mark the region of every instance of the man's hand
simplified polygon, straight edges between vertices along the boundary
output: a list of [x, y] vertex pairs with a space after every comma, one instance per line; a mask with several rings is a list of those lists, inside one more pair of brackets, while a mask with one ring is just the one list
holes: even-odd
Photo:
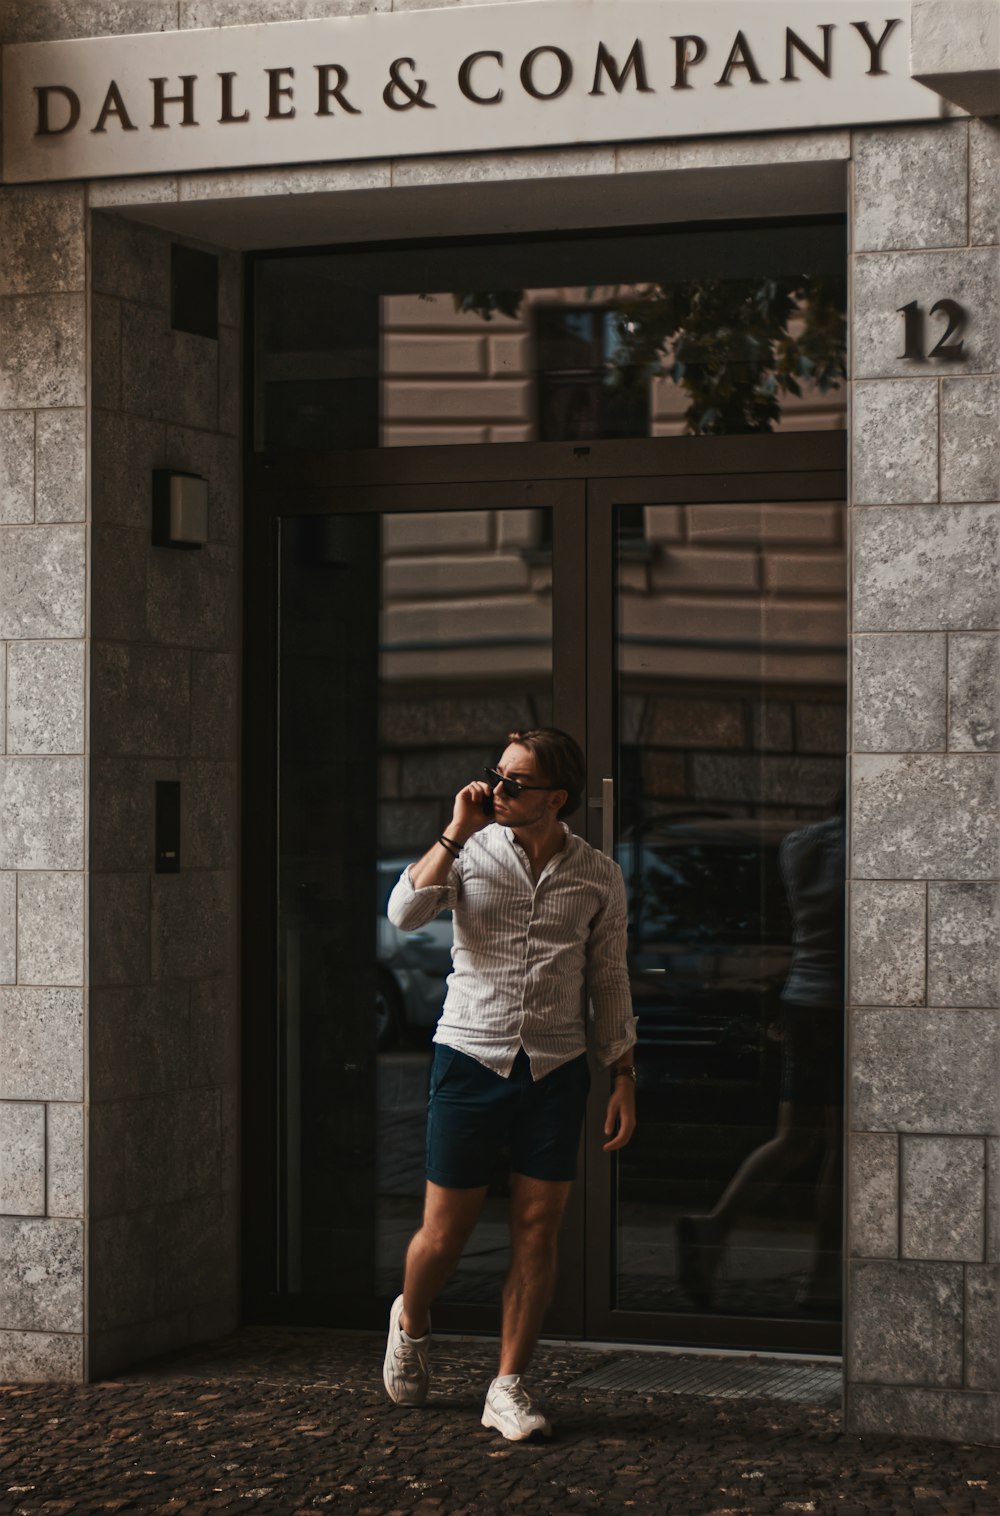
[[449, 835], [454, 836], [458, 842], [463, 843], [467, 838], [491, 823], [492, 817], [486, 815], [483, 810], [483, 800], [491, 794], [489, 783], [477, 780], [465, 786], [456, 795], [453, 810], [452, 824], [446, 829]]
[[604, 1132], [610, 1140], [603, 1144], [603, 1152], [619, 1151], [628, 1144], [636, 1128], [636, 1093], [634, 1081], [628, 1077], [618, 1077], [608, 1103]]

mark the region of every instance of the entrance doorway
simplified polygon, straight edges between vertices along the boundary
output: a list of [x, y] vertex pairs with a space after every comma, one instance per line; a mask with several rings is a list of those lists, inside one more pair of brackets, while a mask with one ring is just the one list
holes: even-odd
[[[399, 1284], [403, 1247], [419, 1220], [429, 1045], [449, 969], [450, 922], [444, 916], [417, 933], [398, 933], [383, 914], [392, 883], [443, 827], [456, 789], [496, 760], [510, 729], [553, 723], [574, 733], [588, 756], [586, 803], [571, 825], [622, 865], [630, 902], [630, 974], [639, 1022], [639, 1133], [616, 1162], [600, 1151], [606, 1081], [595, 1077], [579, 1182], [563, 1236], [561, 1285], [546, 1330], [565, 1336], [817, 1351], [839, 1350], [840, 1082], [840, 959], [822, 975], [809, 941], [834, 942], [842, 920], [846, 651], [843, 434], [834, 432], [275, 455], [255, 458], [248, 490], [245, 914], [245, 1261], [247, 1319], [380, 1327]], [[495, 1330], [505, 1257], [506, 1176], [499, 1172], [460, 1269], [434, 1312], [438, 1328]]]

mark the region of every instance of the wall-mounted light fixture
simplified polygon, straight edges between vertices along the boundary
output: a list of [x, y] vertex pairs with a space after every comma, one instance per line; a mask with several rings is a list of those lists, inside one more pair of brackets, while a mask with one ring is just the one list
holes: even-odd
[[153, 474], [152, 543], [156, 546], [185, 549], [199, 548], [208, 541], [208, 480], [195, 474], [167, 469], [156, 469]]

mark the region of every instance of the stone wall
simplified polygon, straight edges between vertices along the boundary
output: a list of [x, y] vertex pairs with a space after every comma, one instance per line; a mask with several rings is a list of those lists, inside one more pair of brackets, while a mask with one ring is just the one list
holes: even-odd
[[[850, 1003], [848, 1414], [853, 1429], [909, 1431], [984, 1440], [1000, 1436], [1000, 1079], [1000, 773], [1000, 160], [1000, 124], [957, 121], [927, 128], [855, 133], [853, 209], [854, 447], [853, 768]], [[963, 360], [943, 366], [902, 360], [900, 307], [914, 299], [926, 310], [939, 298], [956, 299], [971, 313]]]
[[[93, 350], [90, 875], [90, 1373], [97, 1374], [180, 1343], [230, 1329], [238, 1319], [237, 1110], [238, 1062], [238, 748], [240, 468], [240, 264], [231, 254], [220, 258], [218, 339], [173, 329], [171, 318], [171, 239], [113, 215], [95, 213], [91, 222]], [[157, 466], [190, 471], [209, 480], [209, 544], [197, 551], [151, 546], [151, 478]], [[181, 870], [176, 874], [153, 873], [155, 781], [179, 780], [181, 795]]]

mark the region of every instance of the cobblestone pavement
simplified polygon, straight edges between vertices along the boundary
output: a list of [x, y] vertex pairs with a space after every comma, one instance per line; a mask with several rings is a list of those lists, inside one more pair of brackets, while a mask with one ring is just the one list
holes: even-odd
[[441, 1341], [435, 1347], [432, 1398], [420, 1412], [390, 1406], [380, 1384], [382, 1341], [368, 1334], [247, 1330], [229, 1340], [90, 1387], [41, 1386], [0, 1388], [0, 1511], [5, 1516], [133, 1511], [173, 1513], [349, 1513], [353, 1516], [471, 1516], [475, 1513], [657, 1512], [657, 1516], [792, 1516], [801, 1511], [856, 1516], [920, 1513], [1000, 1512], [1000, 1452], [994, 1448], [843, 1435], [836, 1412], [792, 1404], [573, 1389], [601, 1360], [592, 1350], [542, 1347], [531, 1377], [552, 1415], [557, 1435], [550, 1445], [511, 1445], [479, 1426], [482, 1398], [495, 1356], [488, 1343]]

